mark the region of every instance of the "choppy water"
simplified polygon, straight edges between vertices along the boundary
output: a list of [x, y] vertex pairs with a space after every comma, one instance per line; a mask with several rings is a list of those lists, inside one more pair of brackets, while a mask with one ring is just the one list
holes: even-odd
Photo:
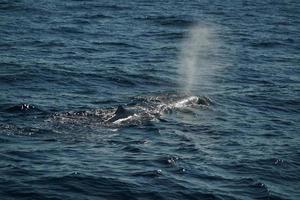
[[[300, 4], [298, 0], [276, 1], [124, 1], [120, 0], [112, 1], [66, 1], [0, 0], [0, 199], [300, 199], [300, 65]], [[119, 105], [123, 106], [131, 114], [109, 121]], [[210, 101], [205, 103], [188, 103], [184, 100], [195, 97]]]

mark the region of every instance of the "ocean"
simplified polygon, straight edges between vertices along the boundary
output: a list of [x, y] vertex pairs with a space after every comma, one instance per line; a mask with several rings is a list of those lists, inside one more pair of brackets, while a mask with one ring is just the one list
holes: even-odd
[[142, 0], [81, 0], [50, 0], [0, 0], [0, 199], [52, 199], [90, 199], [229, 199], [279, 199], [300, 200], [300, 2], [296, 0], [251, 1], [165, 0], [146, 1]]

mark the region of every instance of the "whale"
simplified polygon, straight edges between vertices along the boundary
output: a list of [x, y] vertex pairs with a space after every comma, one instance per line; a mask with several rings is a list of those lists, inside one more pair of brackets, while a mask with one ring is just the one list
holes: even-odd
[[80, 111], [72, 111], [61, 113], [56, 113], [51, 117], [50, 121], [65, 123], [71, 123], [89, 125], [99, 125], [107, 127], [120, 127], [128, 125], [139, 125], [150, 121], [156, 119], [160, 121], [164, 121], [162, 118], [164, 114], [183, 110], [187, 108], [192, 108], [196, 106], [209, 106], [212, 102], [210, 98], [202, 96], [188, 96], [172, 94], [165, 95], [151, 96], [141, 97], [137, 97], [133, 98], [132, 102], [127, 104], [122, 105], [118, 105], [117, 107], [97, 109], [92, 110]]

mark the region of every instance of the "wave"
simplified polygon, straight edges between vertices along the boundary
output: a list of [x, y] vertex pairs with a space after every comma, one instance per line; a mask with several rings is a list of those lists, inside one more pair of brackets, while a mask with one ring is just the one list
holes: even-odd
[[11, 112], [27, 112], [29, 111], [40, 110], [35, 107], [35, 106], [28, 104], [23, 103], [25, 104], [21, 104], [10, 107], [6, 109], [6, 111]]
[[148, 17], [140, 18], [136, 18], [139, 20], [144, 20], [152, 22], [161, 26], [176, 27], [183, 28], [192, 26], [195, 22], [194, 20], [189, 19], [185, 17], [177, 16], [146, 16]]
[[73, 26], [61, 25], [63, 26], [58, 26], [51, 29], [52, 30], [55, 32], [64, 33], [77, 34], [81, 34], [85, 33], [84, 30], [83, 30], [79, 27]]
[[285, 45], [281, 42], [277, 41], [259, 41], [261, 42], [256, 42], [251, 44], [252, 47], [261, 48], [272, 48], [281, 46]]
[[185, 37], [185, 33], [183, 32], [170, 32], [166, 33], [160, 33], [152, 35], [155, 36], [159, 39], [174, 40], [180, 40], [184, 38]]
[[91, 14], [92, 13], [88, 13], [84, 15], [79, 17], [79, 18], [92, 19], [110, 19], [114, 17], [106, 15], [97, 13]]
[[133, 45], [123, 42], [100, 42], [102, 43], [97, 43], [100, 45], [112, 47], [118, 47], [133, 48], [140, 48], [137, 46]]

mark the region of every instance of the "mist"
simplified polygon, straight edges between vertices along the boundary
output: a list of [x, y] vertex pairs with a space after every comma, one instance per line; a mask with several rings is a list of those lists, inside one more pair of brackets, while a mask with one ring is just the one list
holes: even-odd
[[179, 55], [179, 66], [178, 70], [180, 77], [179, 81], [182, 88], [183, 92], [188, 93], [199, 92], [200, 89], [206, 85], [208, 85], [211, 80], [211, 75], [214, 70], [214, 61], [213, 57], [216, 50], [217, 42], [214, 29], [210, 27], [203, 25], [198, 24], [191, 27], [181, 45], [181, 51]]

